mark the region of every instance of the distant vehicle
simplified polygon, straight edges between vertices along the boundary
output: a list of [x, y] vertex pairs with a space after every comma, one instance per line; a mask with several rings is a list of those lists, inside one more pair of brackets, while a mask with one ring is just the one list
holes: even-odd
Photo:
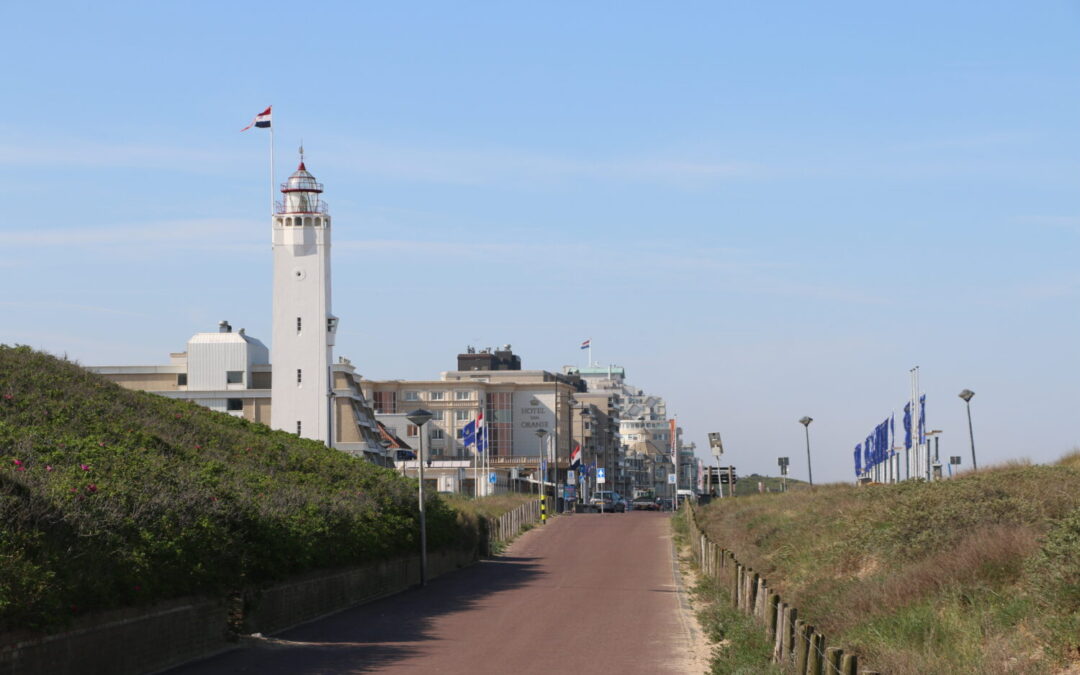
[[647, 496], [642, 496], [633, 500], [632, 507], [635, 510], [659, 511], [660, 507], [656, 500]]
[[658, 498], [657, 503], [660, 510], [664, 511], [668, 511], [672, 510], [672, 505], [673, 503], [671, 498], [665, 498]]
[[618, 493], [611, 491], [596, 491], [590, 499], [589, 504], [599, 510], [607, 511], [624, 512], [626, 509], [626, 504]]

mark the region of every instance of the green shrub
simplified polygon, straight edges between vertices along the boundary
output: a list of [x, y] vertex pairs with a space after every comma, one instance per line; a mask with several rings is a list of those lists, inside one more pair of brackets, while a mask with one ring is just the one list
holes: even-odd
[[[147, 603], [189, 594], [224, 594], [317, 569], [352, 565], [415, 553], [419, 544], [415, 481], [323, 445], [189, 403], [121, 388], [70, 363], [26, 348], [0, 346], [0, 633], [17, 628], [50, 629], [85, 611]], [[427, 502], [428, 543], [431, 550], [476, 546], [477, 522], [432, 495]]]

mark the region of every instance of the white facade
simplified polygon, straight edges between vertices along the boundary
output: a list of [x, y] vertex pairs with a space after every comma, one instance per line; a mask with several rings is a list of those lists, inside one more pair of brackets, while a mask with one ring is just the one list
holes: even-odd
[[198, 333], [187, 342], [187, 388], [194, 391], [242, 390], [250, 387], [253, 366], [269, 364], [269, 354], [267, 348], [259, 341], [240, 332], [233, 333], [226, 322], [222, 322], [221, 329], [216, 333]]
[[338, 319], [331, 314], [331, 220], [320, 197], [322, 187], [307, 170], [302, 162], [282, 188], [284, 202], [273, 217], [273, 234], [272, 389], [271, 427], [330, 444], [331, 438], [329, 371]]

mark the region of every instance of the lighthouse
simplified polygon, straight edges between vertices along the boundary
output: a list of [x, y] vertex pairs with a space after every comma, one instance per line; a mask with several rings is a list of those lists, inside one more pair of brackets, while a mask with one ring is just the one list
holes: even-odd
[[272, 219], [273, 283], [271, 362], [272, 366], [271, 427], [332, 445], [331, 396], [330, 369], [338, 319], [331, 312], [331, 218], [321, 196], [324, 188], [306, 168], [302, 151], [299, 167], [281, 187], [283, 199], [276, 204]]

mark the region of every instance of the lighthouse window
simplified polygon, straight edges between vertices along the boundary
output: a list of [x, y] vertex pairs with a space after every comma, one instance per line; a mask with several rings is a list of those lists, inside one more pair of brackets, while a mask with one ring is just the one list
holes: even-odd
[[297, 383], [300, 384], [302, 383], [302, 369], [297, 369]]
[[297, 421], [296, 425], [297, 429], [296, 433], [299, 437], [302, 433], [302, 425], [301, 421]]
[[243, 379], [243, 371], [226, 371], [226, 380], [227, 384], [238, 384], [242, 383]]
[[297, 317], [296, 322], [296, 330], [298, 334], [300, 334], [302, 329], [302, 321], [301, 317]]
[[227, 411], [243, 411], [243, 399], [227, 399]]

